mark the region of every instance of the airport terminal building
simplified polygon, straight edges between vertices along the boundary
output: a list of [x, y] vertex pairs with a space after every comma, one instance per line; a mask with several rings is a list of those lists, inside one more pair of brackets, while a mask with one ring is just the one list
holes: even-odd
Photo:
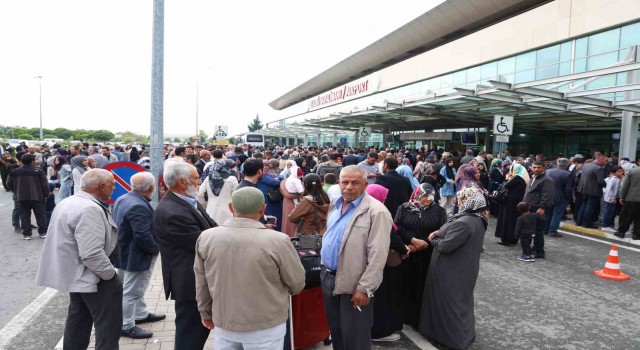
[[264, 134], [286, 144], [325, 145], [344, 144], [354, 146], [395, 144], [409, 147], [438, 145], [457, 150], [470, 145], [496, 152], [509, 147], [515, 153], [568, 153], [619, 152], [621, 157], [638, 158], [638, 119], [640, 115], [640, 0], [448, 0], [274, 100], [269, 106], [279, 111], [280, 119], [267, 123]]

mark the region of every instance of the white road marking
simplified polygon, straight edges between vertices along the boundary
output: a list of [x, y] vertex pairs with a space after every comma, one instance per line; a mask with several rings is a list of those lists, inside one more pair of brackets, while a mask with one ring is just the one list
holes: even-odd
[[62, 337], [59, 341], [54, 348], [54, 350], [62, 350], [63, 348], [63, 341], [64, 337]]
[[410, 326], [404, 324], [402, 332], [405, 335], [417, 346], [421, 349], [426, 350], [437, 350], [437, 348], [435, 347], [421, 335]]
[[39, 296], [19, 313], [11, 319], [11, 320], [0, 332], [0, 349], [2, 349], [27, 326], [40, 309], [42, 309], [57, 292], [56, 289], [46, 288]]
[[[576, 237], [585, 239], [601, 243], [610, 246], [615, 243], [612, 242], [586, 236], [579, 234], [574, 233], [564, 230], [559, 229], [558, 231], [562, 232], [564, 234], [570, 235]], [[640, 252], [640, 249], [626, 246], [622, 245], [618, 245], [619, 250], [620, 249], [625, 249], [637, 252]]]

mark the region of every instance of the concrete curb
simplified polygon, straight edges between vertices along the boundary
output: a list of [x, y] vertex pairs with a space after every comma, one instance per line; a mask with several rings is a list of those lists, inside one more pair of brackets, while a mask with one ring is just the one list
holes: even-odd
[[617, 237], [612, 233], [607, 232], [596, 229], [585, 228], [579, 226], [566, 223], [562, 223], [560, 227], [564, 230], [575, 233], [582, 234], [582, 235], [596, 237], [603, 240], [623, 246], [626, 246], [636, 248], [640, 248], [640, 240], [633, 240], [630, 238], [631, 234], [629, 231], [624, 239]]

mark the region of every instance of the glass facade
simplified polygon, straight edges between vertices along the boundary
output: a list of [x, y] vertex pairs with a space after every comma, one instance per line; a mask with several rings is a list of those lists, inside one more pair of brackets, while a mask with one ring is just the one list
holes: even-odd
[[[634, 45], [640, 45], [640, 22], [638, 22], [545, 47], [457, 71], [343, 103], [312, 112], [306, 112], [307, 106], [304, 102], [288, 108], [287, 112], [296, 116], [267, 124], [269, 128], [281, 126], [284, 124], [327, 117], [332, 113], [343, 112], [355, 112], [377, 105], [383, 105], [389, 102], [416, 99], [457, 87], [473, 88], [478, 84], [488, 84], [489, 80], [500, 80], [516, 84], [605, 68], [625, 59], [628, 48]], [[572, 91], [591, 90], [625, 85], [625, 73], [604, 76]], [[610, 94], [591, 96], [616, 102], [624, 99], [624, 93]], [[572, 85], [567, 83], [557, 90], [566, 92]], [[580, 80], [573, 83], [578, 84]]]

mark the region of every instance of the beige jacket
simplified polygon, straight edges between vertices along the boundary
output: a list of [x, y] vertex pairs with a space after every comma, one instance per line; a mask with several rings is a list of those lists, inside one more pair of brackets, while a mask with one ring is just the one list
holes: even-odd
[[260, 222], [242, 218], [234, 218], [219, 226], [205, 231], [198, 237], [194, 268], [196, 280], [196, 297], [200, 314], [203, 319], [211, 319], [214, 325], [226, 330], [240, 332], [255, 331], [270, 328], [285, 322], [288, 316], [289, 294], [298, 294], [305, 286], [305, 272], [295, 249], [287, 236], [283, 233], [267, 229]]
[[[384, 205], [366, 193], [346, 227], [338, 258], [338, 267], [333, 295], [344, 294], [353, 294], [356, 288], [362, 292], [372, 296], [382, 282], [384, 265], [385, 266], [390, 244], [390, 235], [393, 222], [391, 215]], [[336, 209], [332, 206], [329, 215]]]

